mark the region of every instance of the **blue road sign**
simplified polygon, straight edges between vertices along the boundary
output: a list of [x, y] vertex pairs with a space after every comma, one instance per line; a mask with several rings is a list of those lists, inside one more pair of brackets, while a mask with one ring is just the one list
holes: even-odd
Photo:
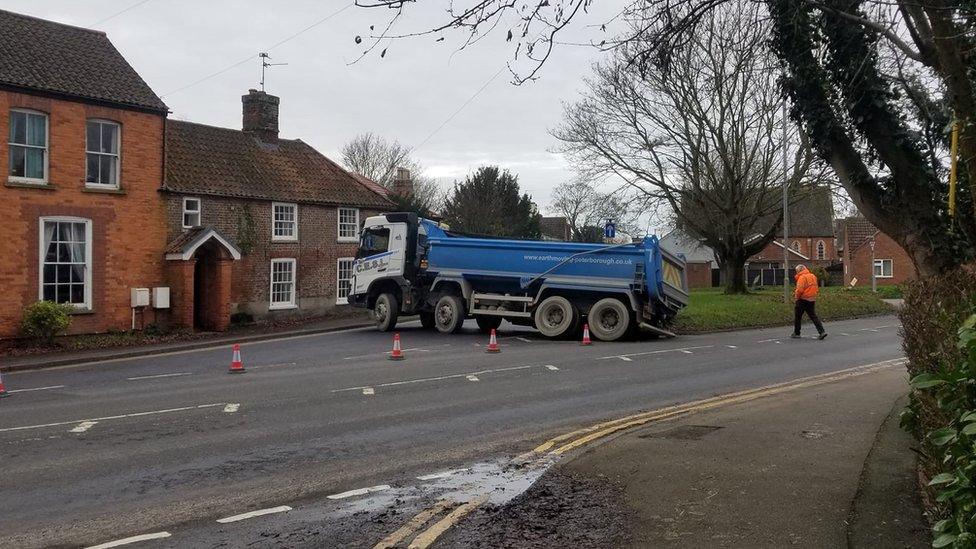
[[615, 238], [615, 223], [611, 220], [607, 220], [604, 231], [604, 236], [607, 238]]

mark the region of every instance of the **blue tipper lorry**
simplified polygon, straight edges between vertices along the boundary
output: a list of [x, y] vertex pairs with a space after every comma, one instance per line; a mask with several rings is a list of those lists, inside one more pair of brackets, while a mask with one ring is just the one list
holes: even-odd
[[393, 331], [400, 315], [419, 314], [423, 326], [446, 334], [459, 331], [465, 319], [474, 317], [479, 327], [486, 332], [498, 327], [503, 319], [517, 325], [532, 326], [547, 337], [556, 338], [577, 334], [585, 321], [595, 339], [614, 341], [639, 328], [670, 337], [669, 323], [688, 300], [684, 258], [663, 250], [656, 237], [646, 237], [640, 242], [614, 245], [487, 238], [459, 235], [435, 222], [407, 213], [389, 213], [366, 218], [349, 286], [348, 302], [371, 311], [379, 330]]

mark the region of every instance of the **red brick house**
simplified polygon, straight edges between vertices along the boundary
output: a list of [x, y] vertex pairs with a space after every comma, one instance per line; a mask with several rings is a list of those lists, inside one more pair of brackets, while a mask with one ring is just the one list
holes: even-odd
[[[873, 269], [876, 285], [896, 285], [912, 280], [917, 276], [917, 271], [909, 255], [889, 236], [879, 231], [863, 217], [852, 217], [842, 220], [843, 235], [840, 241], [842, 260], [844, 267], [844, 284], [849, 286], [855, 278], [859, 287], [870, 287]], [[872, 252], [871, 242], [875, 244]]]
[[[5, 291], [0, 296], [0, 337], [17, 336], [24, 307], [41, 299], [74, 305], [72, 333], [128, 329], [132, 324], [131, 289], [166, 286], [162, 252], [167, 242], [164, 204], [158, 190], [163, 178], [163, 129], [169, 109], [131, 67], [103, 33], [0, 10], [0, 169], [3, 185], [0, 189], [0, 280]], [[139, 322], [154, 321], [154, 310], [165, 320], [166, 310], [147, 307]]]
[[278, 138], [278, 97], [254, 90], [243, 96], [243, 130], [238, 130], [170, 120], [166, 129], [166, 174], [161, 194], [165, 197], [169, 244], [166, 256], [173, 282], [174, 320], [180, 324], [211, 330], [225, 330], [233, 313], [245, 313], [257, 319], [324, 314], [345, 303], [361, 226], [367, 216], [394, 209], [395, 204], [301, 140]]

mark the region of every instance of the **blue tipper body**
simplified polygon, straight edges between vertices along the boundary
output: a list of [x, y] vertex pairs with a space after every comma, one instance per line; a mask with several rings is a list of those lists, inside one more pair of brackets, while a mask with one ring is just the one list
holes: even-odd
[[656, 236], [645, 237], [641, 242], [615, 245], [565, 242], [496, 239], [464, 236], [448, 232], [430, 220], [420, 220], [427, 237], [427, 274], [460, 276], [471, 281], [477, 287], [499, 293], [521, 294], [532, 293], [542, 284], [558, 287], [613, 291], [631, 290], [645, 301], [657, 316], [670, 317], [687, 304], [688, 297], [684, 257], [663, 251]]

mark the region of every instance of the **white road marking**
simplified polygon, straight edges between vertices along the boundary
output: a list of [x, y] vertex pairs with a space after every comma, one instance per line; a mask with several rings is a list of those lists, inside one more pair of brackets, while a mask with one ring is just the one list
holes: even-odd
[[97, 421], [84, 421], [79, 424], [75, 427], [69, 430], [69, 432], [74, 433], [81, 433], [85, 432], [92, 427], [98, 423]]
[[249, 366], [246, 368], [249, 370], [265, 368], [287, 366], [293, 366], [298, 363], [292, 362], [288, 362], [286, 363], [276, 363], [259, 365]]
[[449, 470], [431, 474], [415, 477], [419, 480], [424, 481], [434, 480], [449, 477], [455, 474], [468, 471], [470, 469], [464, 468], [462, 469]]
[[615, 357], [623, 361], [632, 362], [633, 360], [633, 359], [626, 356], [617, 356], [619, 357]]
[[29, 392], [36, 391], [56, 389], [63, 388], [66, 386], [64, 385], [58, 385], [54, 386], [50, 386], [31, 388], [11, 390], [8, 390], [7, 393]]
[[532, 340], [527, 338], [521, 337], [517, 337], [514, 339], [528, 343], [532, 343], [534, 341]]
[[226, 413], [234, 413], [238, 411], [240, 407], [240, 403], [229, 403], [224, 407], [223, 412]]
[[782, 344], [782, 341], [780, 340], [775, 340], [774, 343], [777, 344]]
[[847, 333], [840, 333], [840, 335], [845, 336], [851, 336], [851, 334]]
[[732, 349], [736, 349], [739, 347], [735, 345], [726, 345], [727, 348]]
[[546, 365], [545, 367], [550, 370], [553, 371], [559, 371], [559, 368], [553, 365]]
[[779, 342], [781, 338], [772, 338], [774, 339], [770, 339], [760, 340], [756, 342], [759, 343], [778, 342]]
[[711, 348], [715, 345], [705, 345], [703, 346], [697, 346], [681, 348], [667, 349], [619, 355], [614, 355], [596, 358], [598, 360], [615, 359], [627, 360], [627, 357], [632, 357], [656, 354], [672, 352], [680, 352], [690, 354], [691, 350]]
[[371, 387], [364, 387], [362, 390], [362, 394], [365, 395], [374, 395], [375, 393], [374, 389]]
[[859, 331], [878, 332], [879, 332], [879, 329], [871, 328], [866, 328], [864, 329], [860, 329]]
[[327, 496], [328, 499], [342, 499], [350, 497], [365, 495], [370, 493], [388, 490], [392, 487], [388, 485], [378, 485], [369, 487], [361, 488], [344, 492], [330, 495]]
[[172, 535], [168, 532], [163, 531], [149, 534], [145, 534], [121, 539], [89, 547], [86, 549], [106, 549], [143, 541], [167, 538]]
[[685, 354], [693, 354], [693, 352], [689, 350], [684, 350], [684, 349], [680, 351]]
[[467, 375], [466, 378], [467, 380], [472, 382], [476, 382], [480, 381], [478, 377], [475, 375]]
[[[490, 373], [528, 369], [536, 366], [531, 365], [493, 369], [488, 369], [474, 372], [433, 377], [378, 384], [373, 387], [385, 387], [405, 385], [426, 382], [458, 378], [465, 378], [470, 375], [482, 375]], [[357, 386], [331, 390], [332, 393], [363, 390], [370, 388], [369, 386]]]
[[182, 372], [178, 373], [173, 373], [139, 376], [126, 378], [128, 381], [161, 378], [174, 377], [192, 375], [192, 373], [188, 372]]
[[[344, 357], [343, 360], [350, 360], [364, 358], [383, 356], [390, 355], [393, 350], [380, 353], [376, 353]], [[432, 352], [428, 349], [420, 348], [404, 348], [400, 350], [405, 353], [408, 352]]]
[[279, 506], [277, 507], [269, 508], [253, 511], [232, 516], [219, 519], [216, 522], [224, 524], [266, 515], [290, 511], [292, 508], [288, 506]]
[[213, 404], [208, 404], [142, 412], [95, 418], [80, 419], [42, 424], [14, 427], [0, 429], [0, 432], [7, 432], [42, 428], [76, 424], [87, 421], [95, 422], [137, 417], [164, 414], [197, 409], [202, 409], [223, 406], [227, 403], [215, 403]]

